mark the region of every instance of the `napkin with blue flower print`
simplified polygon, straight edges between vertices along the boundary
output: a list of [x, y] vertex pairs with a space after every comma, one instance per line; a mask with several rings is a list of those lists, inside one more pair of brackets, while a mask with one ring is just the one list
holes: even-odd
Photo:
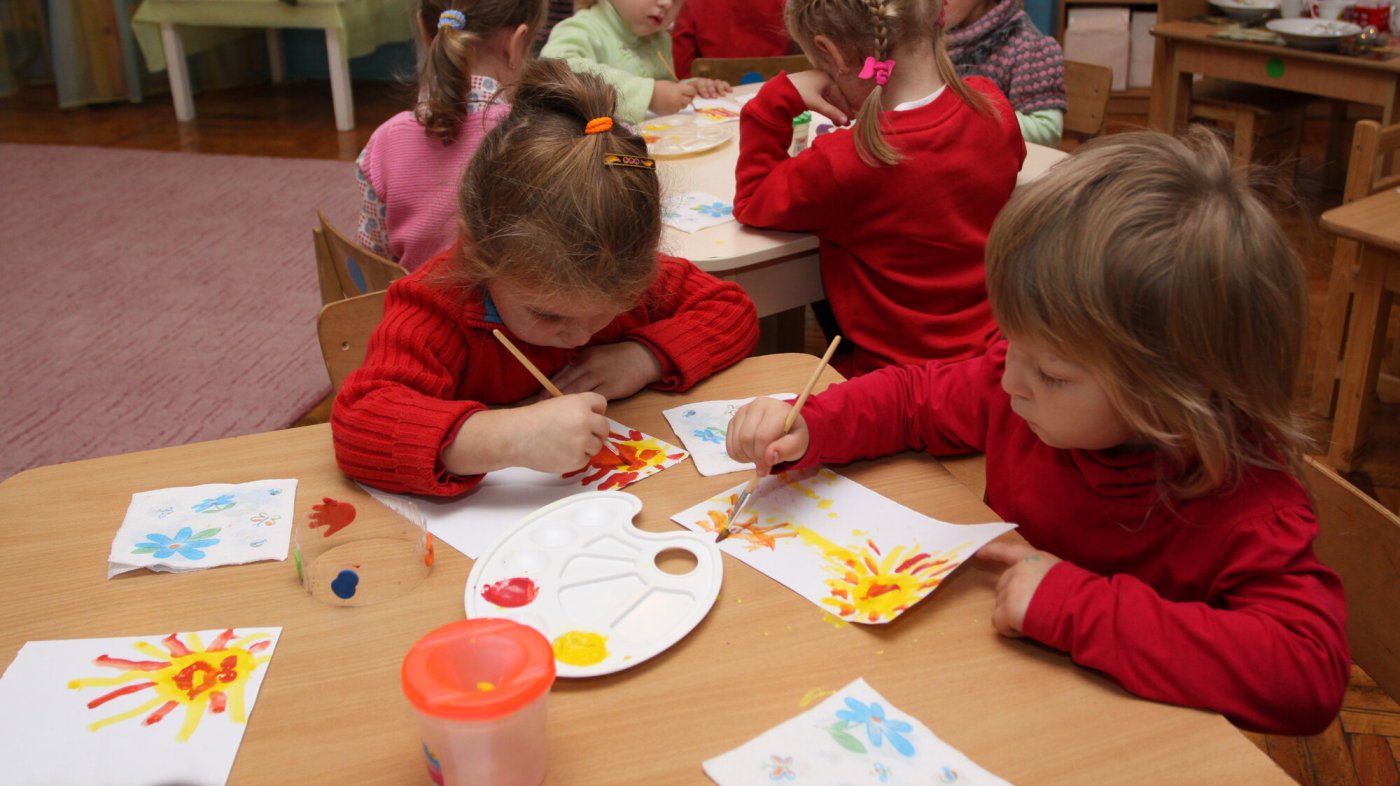
[[714, 195], [702, 192], [686, 192], [673, 195], [663, 200], [662, 209], [662, 222], [684, 232], [689, 233], [734, 220], [733, 215], [733, 204]]
[[207, 484], [134, 493], [109, 555], [108, 578], [143, 567], [153, 571], [181, 571], [266, 560], [285, 560], [288, 554], [295, 506], [296, 479], [271, 479], [238, 484]]
[[814, 707], [737, 748], [703, 763], [704, 773], [719, 786], [785, 783], [837, 786], [847, 784], [969, 785], [1008, 784], [942, 741], [917, 719], [902, 713], [862, 679], [857, 679]]

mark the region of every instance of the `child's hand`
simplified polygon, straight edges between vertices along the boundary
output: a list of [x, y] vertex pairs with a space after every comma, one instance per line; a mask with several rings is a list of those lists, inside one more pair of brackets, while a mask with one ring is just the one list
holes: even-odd
[[857, 108], [851, 107], [828, 74], [818, 69], [813, 69], [788, 75], [789, 80], [799, 93], [808, 109], [824, 115], [840, 126], [848, 125]]
[[664, 115], [676, 113], [685, 107], [696, 97], [698, 90], [694, 85], [658, 79], [654, 81], [654, 86], [649, 108], [659, 115]]
[[691, 84], [695, 86], [700, 96], [709, 99], [718, 98], [732, 92], [733, 88], [728, 82], [719, 79], [703, 78], [694, 78], [687, 81]]
[[556, 386], [564, 393], [594, 392], [610, 400], [627, 397], [661, 378], [662, 369], [658, 360], [646, 346], [635, 341], [622, 341], [617, 343], [595, 345], [583, 349], [575, 361], [565, 367], [552, 378]]
[[1000, 634], [1013, 637], [1021, 635], [1024, 619], [1030, 603], [1040, 583], [1052, 567], [1062, 560], [1046, 552], [1038, 551], [1014, 531], [988, 543], [976, 552], [975, 556], [1009, 565], [998, 581], [995, 605], [992, 615], [992, 623]]
[[767, 475], [775, 464], [797, 460], [806, 453], [809, 443], [809, 433], [804, 419], [799, 415], [794, 421], [791, 430], [784, 436], [783, 425], [791, 409], [790, 404], [766, 397], [760, 397], [739, 409], [732, 418], [727, 429], [726, 445], [729, 455], [738, 462], [754, 462], [759, 475]]
[[519, 466], [550, 473], [568, 472], [583, 466], [604, 447], [610, 425], [605, 415], [607, 400], [594, 392], [547, 399], [531, 405], [510, 409], [481, 411], [465, 419], [452, 443], [443, 450], [442, 462], [446, 470], [456, 475], [474, 475], [509, 467]]

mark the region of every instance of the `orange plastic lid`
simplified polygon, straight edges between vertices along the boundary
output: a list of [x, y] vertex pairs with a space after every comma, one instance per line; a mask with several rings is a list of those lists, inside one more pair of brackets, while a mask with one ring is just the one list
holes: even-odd
[[424, 636], [409, 651], [402, 664], [401, 679], [405, 695], [418, 711], [429, 716], [458, 721], [490, 721], [504, 717], [526, 706], [550, 689], [555, 679], [555, 657], [549, 642], [535, 629], [505, 619], [477, 618], [459, 621], [441, 627]]

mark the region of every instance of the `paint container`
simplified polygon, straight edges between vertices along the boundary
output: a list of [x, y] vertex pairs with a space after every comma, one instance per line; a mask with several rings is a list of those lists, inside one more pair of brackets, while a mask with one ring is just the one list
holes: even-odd
[[504, 619], [475, 618], [444, 625], [421, 638], [408, 653], [401, 668], [402, 690], [418, 714], [423, 753], [432, 782], [446, 786], [536, 786], [543, 781], [547, 770], [546, 699], [555, 677], [554, 653], [544, 636], [527, 626]]
[[807, 148], [809, 141], [809, 137], [812, 125], [812, 116], [810, 111], [805, 111], [792, 120], [793, 132], [789, 152], [790, 156], [795, 156]]
[[298, 516], [293, 529], [294, 560], [299, 580], [312, 596], [333, 606], [363, 606], [402, 596], [418, 586], [429, 573], [434, 559], [434, 543], [420, 516], [413, 522], [367, 496], [357, 495], [346, 499], [323, 498]]

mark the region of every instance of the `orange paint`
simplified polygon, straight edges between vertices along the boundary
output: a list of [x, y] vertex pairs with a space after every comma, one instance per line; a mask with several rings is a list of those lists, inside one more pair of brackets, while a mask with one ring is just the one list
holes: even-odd
[[579, 479], [582, 486], [600, 481], [599, 490], [620, 489], [643, 476], [646, 471], [664, 465], [666, 461], [683, 458], [686, 453], [666, 454], [659, 440], [652, 438], [643, 438], [642, 432], [632, 429], [626, 435], [609, 433], [609, 445], [592, 457], [584, 467], [562, 475], [567, 478], [595, 470]]
[[[788, 522], [779, 522], [767, 525], [759, 525], [756, 511], [749, 510], [735, 522], [736, 531], [731, 537], [734, 541], [747, 543], [751, 552], [764, 548], [775, 550], [779, 539], [796, 538], [797, 534]], [[729, 512], [737, 502], [737, 494], [730, 494], [727, 498], [711, 500], [723, 508], [711, 508], [706, 514], [706, 518], [694, 524], [708, 532], [717, 533], [726, 526]]]
[[825, 558], [824, 569], [835, 577], [825, 580], [830, 595], [821, 602], [833, 608], [840, 618], [876, 622], [891, 620], [934, 590], [948, 573], [960, 563], [960, 552], [967, 546], [961, 546], [937, 556], [921, 552], [916, 544], [908, 549], [912, 554], [904, 557], [906, 546], [897, 546], [887, 555], [869, 538], [855, 550], [835, 544], [807, 528], [795, 527], [797, 534], [804, 542], [817, 547]]

